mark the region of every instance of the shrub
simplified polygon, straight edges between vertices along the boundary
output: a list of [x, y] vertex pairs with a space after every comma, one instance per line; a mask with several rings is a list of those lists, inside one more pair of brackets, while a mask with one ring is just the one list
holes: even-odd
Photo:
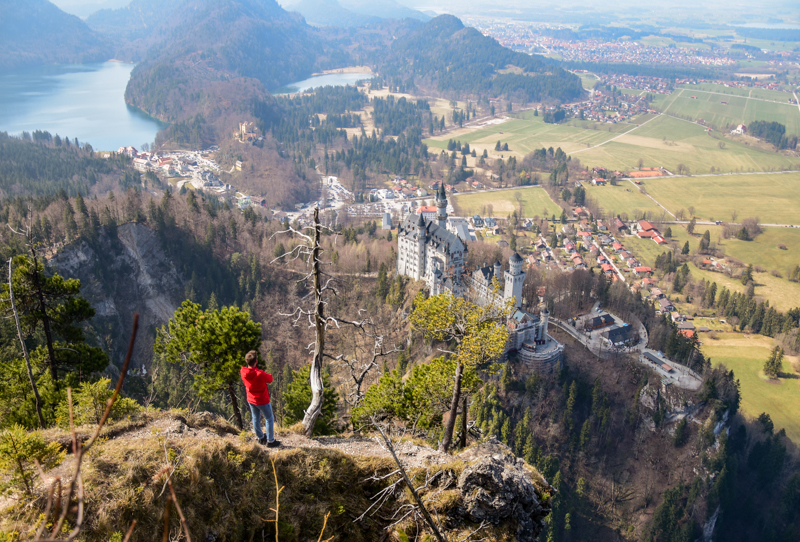
[[[284, 403], [284, 424], [288, 426], [303, 420], [306, 408], [311, 404], [312, 394], [309, 377], [310, 373], [310, 366], [306, 365], [298, 371], [292, 371], [293, 378], [283, 395]], [[324, 386], [322, 411], [314, 427], [314, 434], [331, 434], [336, 431], [334, 418], [336, 414], [339, 397], [335, 389], [331, 385], [329, 372], [323, 371], [323, 386]]]
[[[110, 379], [105, 378], [93, 383], [85, 382], [73, 392], [73, 417], [76, 425], [91, 424], [99, 424], [107, 405], [107, 401], [113, 396], [113, 389], [109, 389]], [[140, 411], [142, 407], [131, 398], [117, 397], [108, 420], [118, 420]], [[57, 408], [56, 413], [57, 424], [63, 428], [69, 428], [69, 406], [67, 401], [63, 401]]]
[[46, 443], [39, 433], [28, 433], [21, 425], [15, 424], [0, 433], [0, 471], [8, 476], [7, 483], [0, 485], [0, 489], [5, 490], [15, 487], [20, 488], [28, 495], [32, 494], [32, 480], [35, 475], [35, 461], [39, 462], [43, 469], [47, 470], [56, 466], [64, 459], [66, 452], [62, 450], [58, 442]]

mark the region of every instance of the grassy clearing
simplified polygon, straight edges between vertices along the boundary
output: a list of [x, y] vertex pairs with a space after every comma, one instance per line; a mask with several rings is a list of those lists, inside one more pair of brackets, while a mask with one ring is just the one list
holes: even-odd
[[561, 147], [566, 153], [596, 145], [613, 137], [625, 125], [597, 124], [596, 129], [592, 129], [593, 125], [586, 123], [586, 129], [578, 126], [545, 124], [542, 117], [533, 117], [531, 112], [524, 112], [517, 118], [475, 130], [466, 129], [428, 139], [424, 141], [432, 148], [446, 148], [448, 139], [457, 139], [464, 143], [468, 143], [480, 154], [485, 148], [491, 156], [500, 155], [494, 151], [497, 140], [508, 144], [510, 151], [501, 154], [507, 155], [512, 154], [522, 157], [536, 149], [554, 147]]
[[695, 174], [718, 172], [762, 171], [795, 169], [800, 161], [769, 151], [761, 150], [730, 139], [723, 140], [724, 147], [720, 147], [720, 140], [710, 135], [702, 125], [663, 115], [644, 126], [602, 146], [575, 154], [585, 164], [591, 166], [603, 166], [624, 171], [635, 169], [640, 158], [647, 167], [664, 167], [674, 172], [679, 164], [684, 164]]
[[631, 219], [642, 216], [645, 211], [649, 211], [656, 215], [660, 215], [663, 210], [651, 199], [640, 192], [638, 188], [626, 181], [620, 181], [617, 186], [594, 186], [588, 183], [584, 186], [587, 196], [597, 201], [607, 216], [615, 216], [625, 214]]
[[800, 111], [797, 106], [787, 102], [792, 95], [785, 92], [756, 89], [740, 89], [708, 84], [706, 85], [694, 85], [676, 90], [670, 95], [658, 95], [653, 103], [654, 108], [684, 118], [694, 120], [703, 119], [709, 124], [719, 129], [742, 123], [746, 125], [756, 120], [773, 121], [786, 125], [787, 134], [800, 134]]
[[798, 373], [792, 369], [791, 362], [784, 361], [784, 372], [792, 372], [796, 378], [780, 378], [780, 384], [771, 383], [765, 380], [761, 374], [764, 362], [767, 358], [772, 347], [772, 339], [760, 336], [750, 336], [732, 333], [720, 333], [717, 340], [705, 336], [701, 348], [705, 356], [710, 357], [713, 365], [723, 364], [734, 373], [741, 384], [742, 401], [741, 411], [753, 419], [763, 412], [768, 412], [775, 424], [776, 429], [785, 428], [787, 436], [800, 445], [800, 381]]
[[704, 220], [717, 220], [730, 221], [735, 210], [738, 214], [738, 219], [749, 217], [759, 217], [763, 223], [800, 224], [800, 193], [797, 189], [800, 184], [800, 173], [785, 173], [783, 174], [742, 175], [694, 178], [690, 177], [650, 179], [644, 181], [649, 194], [673, 213], [693, 206], [696, 218]]
[[[519, 204], [515, 195], [519, 194], [522, 205], [523, 216], [527, 218], [550, 216], [555, 215], [560, 216], [562, 210], [550, 197], [542, 187], [529, 187], [512, 190], [506, 190], [495, 192], [471, 194], [460, 194], [451, 198], [455, 210], [457, 215], [470, 217], [476, 214], [483, 216], [505, 217], [511, 214], [515, 210], [519, 211]], [[488, 207], [491, 206], [491, 213]]]

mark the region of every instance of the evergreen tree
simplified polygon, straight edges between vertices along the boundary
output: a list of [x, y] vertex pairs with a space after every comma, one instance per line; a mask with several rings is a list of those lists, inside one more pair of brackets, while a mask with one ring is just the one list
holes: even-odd
[[382, 301], [380, 302], [385, 302], [387, 296], [389, 292], [390, 287], [387, 274], [388, 274], [388, 270], [386, 265], [383, 261], [380, 265], [378, 273], [378, 281], [376, 293], [377, 297]]
[[749, 283], [753, 281], [753, 267], [751, 263], [746, 269], [741, 278], [741, 282], [743, 285], [747, 285]]
[[687, 240], [684, 245], [681, 252], [682, 255], [688, 255], [690, 252], [690, 248], [688, 240]]
[[[298, 371], [292, 371], [292, 382], [285, 386], [284, 397], [284, 422], [287, 426], [303, 421], [305, 410], [311, 402], [312, 392], [310, 385], [310, 366], [306, 365]], [[335, 388], [331, 384], [329, 370], [326, 366], [322, 373], [324, 390], [322, 412], [316, 422], [314, 429], [314, 434], [332, 434], [335, 430], [335, 421], [339, 398]]]
[[238, 428], [243, 430], [243, 422], [235, 388], [240, 381], [240, 369], [243, 365], [245, 356], [251, 350], [257, 351], [261, 343], [261, 325], [253, 322], [247, 312], [241, 311], [236, 306], [224, 307], [220, 310], [210, 310], [202, 311], [200, 305], [187, 300], [179, 308], [169, 322], [158, 331], [154, 347], [154, 353], [164, 355], [169, 362], [194, 367], [195, 372], [193, 387], [200, 398], [209, 399], [218, 392], [228, 393]]

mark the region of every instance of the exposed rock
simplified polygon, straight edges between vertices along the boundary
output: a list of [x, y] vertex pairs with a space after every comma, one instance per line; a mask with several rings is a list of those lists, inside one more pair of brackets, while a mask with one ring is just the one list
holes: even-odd
[[514, 456], [509, 448], [492, 438], [486, 442], [471, 448], [460, 454], [459, 458], [469, 463], [458, 479], [458, 487], [463, 498], [462, 514], [475, 522], [487, 522], [495, 525], [509, 518], [517, 523], [517, 540], [521, 542], [534, 542], [544, 528], [544, 520], [550, 512], [550, 496], [556, 491], [535, 470], [527, 466], [523, 460]]
[[178, 306], [183, 294], [183, 287], [178, 273], [163, 251], [161, 242], [156, 233], [143, 224], [127, 223], [118, 227], [117, 236], [112, 238], [104, 233], [93, 247], [84, 240], [69, 244], [49, 260], [48, 266], [64, 276], [81, 280], [81, 295], [87, 299], [96, 311], [92, 324], [97, 333], [98, 339], [116, 347], [111, 353], [112, 364], [121, 365], [127, 346], [134, 313], [140, 313], [139, 333], [134, 354], [134, 369], [149, 363], [152, 355], [153, 331], [171, 318]]

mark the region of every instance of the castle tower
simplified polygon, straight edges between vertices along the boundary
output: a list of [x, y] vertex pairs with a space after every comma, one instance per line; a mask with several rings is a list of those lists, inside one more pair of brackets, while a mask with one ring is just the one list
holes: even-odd
[[505, 274], [505, 279], [504, 300], [507, 301], [513, 297], [516, 308], [521, 307], [522, 301], [522, 290], [523, 284], [526, 274], [522, 270], [523, 258], [516, 252], [509, 258], [509, 269]]
[[426, 250], [425, 242], [426, 240], [426, 224], [421, 211], [418, 218], [416, 231], [417, 241], [417, 272], [414, 280], [422, 280], [425, 276]]
[[499, 281], [503, 280], [502, 279], [502, 265], [498, 259], [493, 265], [493, 279], [497, 279]]
[[436, 217], [438, 225], [443, 228], [446, 228], [447, 224], [447, 202], [444, 184], [444, 182], [440, 180], [439, 188], [436, 199], [437, 213]]

